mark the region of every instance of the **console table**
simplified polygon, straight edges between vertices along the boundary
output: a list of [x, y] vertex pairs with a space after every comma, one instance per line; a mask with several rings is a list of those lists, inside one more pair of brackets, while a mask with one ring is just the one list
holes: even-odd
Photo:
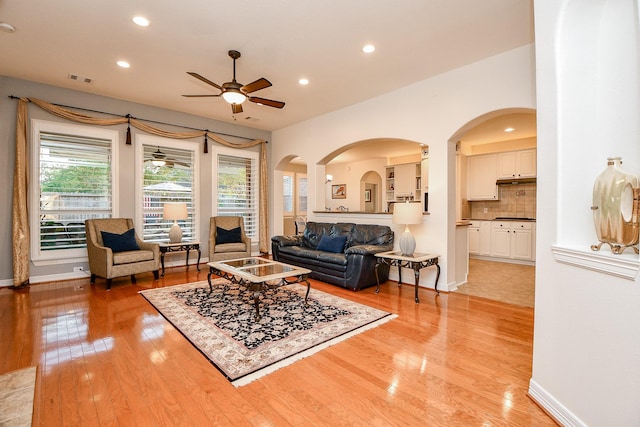
[[193, 250], [197, 250], [198, 254], [198, 258], [196, 266], [198, 271], [200, 271], [199, 265], [201, 256], [200, 243], [199, 241], [193, 241], [191, 242], [169, 243], [159, 243], [159, 247], [161, 254], [162, 277], [164, 276], [165, 270], [165, 266], [164, 262], [165, 254], [169, 252], [186, 252], [186, 264], [188, 268], [189, 251]]
[[415, 253], [411, 255], [404, 255], [398, 251], [391, 251], [374, 254], [377, 258], [375, 269], [377, 283], [376, 294], [380, 292], [380, 284], [378, 276], [378, 267], [383, 264], [398, 267], [398, 276], [399, 274], [398, 286], [402, 285], [402, 268], [410, 268], [414, 270], [415, 282], [415, 302], [419, 303], [418, 291], [419, 285], [420, 270], [430, 266], [436, 266], [437, 272], [435, 283], [435, 291], [439, 293], [437, 287], [440, 274], [440, 267], [438, 263], [439, 255], [431, 254]]

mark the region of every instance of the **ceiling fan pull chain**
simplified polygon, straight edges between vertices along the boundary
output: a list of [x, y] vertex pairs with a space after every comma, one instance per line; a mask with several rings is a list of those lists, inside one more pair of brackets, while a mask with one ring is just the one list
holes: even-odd
[[207, 154], [208, 152], [208, 146], [207, 133], [210, 131], [206, 130], [205, 129], [204, 142], [204, 153]]

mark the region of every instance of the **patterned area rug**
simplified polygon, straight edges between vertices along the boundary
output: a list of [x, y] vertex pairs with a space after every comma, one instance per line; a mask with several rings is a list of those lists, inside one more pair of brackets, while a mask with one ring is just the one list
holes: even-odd
[[397, 316], [312, 289], [308, 299], [308, 305], [303, 304], [307, 286], [298, 284], [284, 286], [264, 292], [260, 299], [261, 320], [256, 323], [253, 294], [244, 288], [225, 279], [214, 279], [212, 293], [206, 281], [143, 291], [139, 292], [236, 386], [244, 385], [258, 378], [356, 334], [377, 326]]

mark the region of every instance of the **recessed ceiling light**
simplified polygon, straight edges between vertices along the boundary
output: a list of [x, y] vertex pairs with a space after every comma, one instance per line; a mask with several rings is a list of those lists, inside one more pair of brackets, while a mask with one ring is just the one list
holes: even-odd
[[4, 32], [11, 33], [15, 32], [16, 30], [16, 28], [12, 25], [8, 23], [4, 22], [0, 22], [0, 30]]
[[309, 80], [305, 78], [302, 78], [298, 80], [298, 83], [301, 85], [307, 85], [309, 84]]
[[130, 65], [127, 61], [121, 60], [119, 61], [117, 61], [117, 65], [123, 68], [129, 68], [130, 66]]
[[511, 127], [508, 127], [503, 130], [506, 132], [511, 132], [515, 130], [515, 129]]
[[141, 26], [146, 27], [150, 25], [150, 21], [147, 19], [141, 16], [137, 16], [133, 18], [133, 22], [138, 25]]
[[370, 44], [366, 44], [368, 45], [363, 46], [362, 51], [365, 53], [373, 53], [375, 50], [375, 46]]

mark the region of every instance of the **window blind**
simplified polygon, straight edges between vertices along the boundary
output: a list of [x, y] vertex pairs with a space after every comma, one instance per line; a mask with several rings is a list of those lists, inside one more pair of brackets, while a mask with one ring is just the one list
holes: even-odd
[[[168, 231], [174, 221], [163, 219], [163, 207], [166, 202], [183, 202], [187, 204], [188, 219], [177, 221], [183, 232], [183, 240], [195, 240], [195, 217], [196, 195], [194, 191], [194, 170], [195, 154], [192, 150], [145, 144], [143, 148], [143, 219], [143, 240], [148, 241], [165, 242], [169, 240]], [[159, 164], [157, 160], [163, 160]]]
[[219, 216], [244, 216], [245, 231], [248, 237], [257, 238], [258, 222], [257, 208], [258, 204], [258, 180], [257, 163], [254, 159], [223, 154], [218, 154], [217, 163], [217, 177], [218, 181], [217, 188], [217, 211]]
[[112, 208], [111, 155], [111, 140], [45, 132], [39, 132], [39, 185], [40, 189], [39, 208], [39, 233], [40, 251], [46, 251], [86, 247], [84, 220], [89, 219], [110, 217]]

